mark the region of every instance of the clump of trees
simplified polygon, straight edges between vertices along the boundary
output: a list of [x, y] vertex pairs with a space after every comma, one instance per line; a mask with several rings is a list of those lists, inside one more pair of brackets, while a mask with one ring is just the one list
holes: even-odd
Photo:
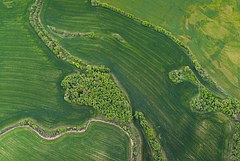
[[132, 114], [130, 105], [127, 97], [116, 84], [113, 79], [110, 73], [109, 69], [103, 66], [97, 67], [99, 66], [92, 66], [88, 65], [85, 73], [80, 73], [80, 72], [68, 76], [63, 80], [61, 84], [66, 91], [64, 98], [65, 100], [72, 103], [76, 103], [80, 105], [84, 105], [91, 106], [102, 114], [106, 116], [110, 120], [114, 120], [127, 123], [131, 122], [132, 118]]
[[153, 156], [154, 160], [159, 161], [165, 161], [165, 159], [162, 154], [162, 151], [161, 146], [156, 137], [154, 134], [153, 130], [150, 126], [150, 125], [147, 121], [143, 113], [141, 112], [136, 111], [134, 115], [136, 119], [138, 119], [140, 123], [140, 124], [144, 130], [145, 133], [147, 138], [148, 142], [149, 143], [153, 153]]
[[127, 42], [121, 37], [122, 36], [116, 33], [114, 33], [111, 35], [119, 41], [123, 43]]
[[196, 76], [190, 68], [189, 66], [186, 66], [178, 70], [174, 70], [170, 72], [169, 73], [169, 77], [172, 81], [176, 83], [180, 83], [184, 81], [184, 80], [188, 80], [194, 84], [199, 84], [199, 81]]
[[70, 32], [65, 30], [61, 30], [51, 26], [48, 26], [49, 29], [54, 33], [60, 36], [61, 37], [67, 37], [65, 38], [70, 37], [85, 37], [92, 38], [96, 38], [96, 34], [93, 32], [88, 32], [84, 33], [78, 32]]
[[194, 98], [191, 103], [192, 107], [198, 110], [210, 112], [217, 111], [221, 112], [225, 114], [234, 119], [237, 119], [238, 116], [240, 111], [240, 104], [236, 98], [231, 98], [223, 99], [214, 95], [210, 90], [205, 87], [201, 85], [199, 89], [200, 90], [199, 94], [200, 93], [198, 97]]

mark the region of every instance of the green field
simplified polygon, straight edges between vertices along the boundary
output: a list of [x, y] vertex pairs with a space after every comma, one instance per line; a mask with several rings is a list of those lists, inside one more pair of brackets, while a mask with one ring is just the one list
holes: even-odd
[[[60, 36], [52, 33], [59, 41], [63, 47], [75, 56], [79, 57], [90, 64], [105, 65], [109, 67], [118, 80], [122, 88], [128, 93], [133, 110], [142, 111], [153, 126], [157, 134], [161, 136], [160, 142], [168, 160], [227, 160], [229, 153], [229, 140], [231, 136], [232, 124], [230, 120], [223, 115], [218, 113], [211, 113], [203, 114], [192, 111], [189, 105], [190, 100], [198, 93], [198, 87], [188, 82], [184, 82], [180, 84], [174, 84], [168, 77], [169, 72], [187, 65], [195, 72], [193, 65], [183, 50], [164, 35], [147, 28], [132, 20], [112, 11], [99, 7], [92, 7], [90, 1], [83, 1], [71, 0], [67, 1], [61, 0], [46, 0], [41, 16], [41, 20], [47, 30], [47, 25], [55, 27], [60, 30], [65, 30], [68, 32], [94, 32], [96, 37], [91, 39], [84, 37], [77, 38]], [[144, 152], [142, 158], [147, 160], [149, 154]], [[114, 35], [118, 34], [125, 41], [120, 41]]]
[[145, 0], [100, 0], [101, 2], [105, 2], [116, 7], [118, 7], [127, 12], [131, 13], [140, 18], [161, 26], [162, 26], [171, 32], [188, 45], [196, 56], [198, 60], [203, 67], [211, 76], [213, 80], [229, 94], [240, 99], [240, 59], [239, 55], [240, 47], [239, 43], [240, 39], [239, 36], [240, 32], [239, 28], [240, 24], [240, 4], [239, 0], [227, 0], [229, 1], [219, 0], [215, 1], [209, 0], [200, 0], [188, 1], [180, 0], [176, 1], [172, 0], [151, 0], [153, 1]]
[[46, 140], [37, 135], [36, 133], [28, 128], [18, 128], [11, 131], [6, 134], [0, 138], [0, 145], [1, 149], [0, 160], [27, 160], [47, 160], [79, 160], [83, 161], [87, 160], [106, 161], [122, 161], [129, 160], [130, 156], [130, 150], [129, 139], [127, 135], [118, 128], [114, 126], [104, 123], [94, 122], [89, 125], [88, 130], [83, 133], [72, 133], [66, 134], [57, 139], [51, 140]]
[[[46, 128], [68, 125], [74, 126], [82, 124], [95, 115], [93, 108], [85, 107], [78, 107], [65, 102], [63, 98], [64, 94], [63, 90], [60, 85], [63, 78], [74, 71], [73, 67], [55, 58], [52, 53], [45, 45], [38, 36], [29, 23], [28, 16], [29, 16], [28, 9], [34, 0], [14, 1], [8, 3], [2, 0], [0, 2], [0, 97], [1, 95], [0, 104], [0, 129], [15, 123], [24, 118], [32, 118]], [[5, 4], [11, 5], [12, 8], [7, 8]]]

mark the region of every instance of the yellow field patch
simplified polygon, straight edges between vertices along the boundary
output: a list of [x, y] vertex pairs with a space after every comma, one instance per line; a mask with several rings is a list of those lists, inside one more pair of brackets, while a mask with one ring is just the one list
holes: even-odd
[[200, 11], [198, 10], [196, 6], [192, 6], [191, 5], [190, 10], [193, 10], [193, 12], [189, 18], [188, 21], [189, 24], [193, 24], [194, 25], [198, 22], [202, 21], [203, 20], [210, 20], [207, 16]]
[[228, 57], [231, 61], [233, 63], [239, 67], [240, 67], [240, 45], [239, 47], [229, 46], [226, 45], [223, 49], [222, 52], [223, 54], [228, 56]]
[[[233, 84], [233, 85], [238, 86], [238, 77], [235, 73], [236, 70], [238, 70], [233, 68], [237, 67], [230, 64], [224, 64], [222, 60], [218, 60], [220, 61], [212, 61], [212, 63], [215, 67], [217, 69], [221, 71], [226, 78], [227, 79]], [[224, 87], [226, 88], [230, 88], [230, 85], [226, 83], [224, 83]]]
[[220, 24], [215, 21], [213, 21], [206, 23], [202, 28], [202, 32], [206, 35], [208, 35], [215, 39], [222, 39], [228, 36], [230, 33], [227, 29]]

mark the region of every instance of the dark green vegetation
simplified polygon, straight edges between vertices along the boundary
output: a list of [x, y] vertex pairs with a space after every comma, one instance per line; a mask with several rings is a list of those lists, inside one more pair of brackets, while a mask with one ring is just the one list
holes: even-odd
[[197, 98], [193, 99], [192, 103], [192, 107], [198, 110], [206, 111], [211, 112], [216, 111], [220, 111], [225, 114], [234, 119], [238, 119], [240, 112], [240, 104], [237, 100], [236, 98], [221, 99], [213, 94], [206, 88], [204, 86], [200, 86], [200, 94]]
[[156, 25], [162, 26], [173, 33], [177, 38], [181, 40], [189, 46], [200, 63], [203, 67], [216, 82], [221, 87], [229, 94], [240, 99], [240, 63], [239, 56], [240, 44], [239, 31], [240, 19], [239, 20], [240, 12], [240, 2], [237, 0], [219, 0], [215, 1], [209, 0], [195, 0], [191, 1], [179, 0], [156, 0], [152, 1], [146, 0], [136, 0], [132, 1], [120, 0], [100, 0], [101, 2], [105, 2], [132, 14], [144, 20], [146, 20]]
[[69, 38], [74, 37], [86, 37], [93, 38], [95, 37], [95, 33], [94, 32], [90, 32], [84, 33], [76, 32], [70, 33], [66, 31], [57, 29], [55, 27], [49, 26], [47, 27], [54, 33], [60, 35], [58, 36], [67, 37], [71, 37]]
[[145, 115], [141, 112], [135, 111], [135, 115], [134, 113], [135, 118], [139, 120], [141, 126], [144, 130], [144, 132], [146, 136], [147, 140], [150, 145], [152, 153], [154, 160], [159, 161], [164, 161], [165, 159], [162, 154], [161, 146], [157, 139], [155, 135], [156, 135], [153, 130], [150, 126], [148, 122], [144, 116]]
[[238, 161], [240, 157], [240, 122], [237, 122], [234, 130], [233, 139], [233, 144], [231, 154], [231, 159], [234, 161]]
[[125, 123], [130, 123], [132, 120], [132, 114], [130, 105], [126, 96], [119, 88], [114, 81], [110, 73], [110, 70], [104, 67], [91, 66], [87, 66], [86, 73], [78, 73], [68, 76], [62, 81], [62, 85], [65, 90], [66, 88], [65, 97], [64, 95], [65, 100], [72, 103], [76, 103], [80, 105], [84, 105], [92, 107], [104, 115], [110, 120], [114, 120]]
[[[50, 128], [65, 125], [70, 125], [74, 126], [79, 125], [85, 122], [90, 118], [96, 115], [94, 108], [84, 107], [77, 107], [64, 101], [63, 96], [64, 94], [60, 83], [65, 76], [73, 71], [73, 67], [55, 58], [52, 53], [39, 38], [35, 31], [32, 28], [29, 23], [28, 17], [29, 15], [28, 8], [34, 1], [30, 0], [6, 2], [1, 0], [0, 3], [0, 97], [0, 109], [1, 113], [0, 118], [0, 129], [16, 122], [24, 118], [32, 118], [45, 127]], [[7, 7], [3, 4], [11, 4], [12, 8]]]
[[187, 80], [193, 83], [194, 84], [198, 84], [199, 82], [196, 76], [193, 72], [189, 67], [190, 66], [187, 66], [183, 67], [184, 68], [178, 70], [174, 70], [169, 73], [169, 77], [172, 81], [176, 83], [180, 83], [184, 81], [185, 80]]
[[27, 128], [18, 128], [11, 131], [6, 134], [0, 138], [1, 142], [0, 144], [1, 148], [0, 160], [27, 160], [47, 160], [79, 160], [83, 161], [88, 160], [113, 161], [122, 161], [129, 160], [130, 156], [129, 152], [130, 150], [129, 139], [127, 135], [118, 128], [104, 123], [94, 122], [91, 123], [86, 131], [82, 133], [74, 133], [66, 134], [57, 139], [51, 140], [46, 140], [37, 135], [36, 133], [31, 130]]
[[[232, 125], [230, 120], [225, 116], [218, 113], [209, 113], [204, 115], [192, 111], [189, 105], [190, 99], [198, 93], [198, 87], [189, 82], [184, 82], [180, 84], [173, 83], [169, 78], [169, 72], [187, 65], [195, 72], [194, 65], [185, 52], [170, 39], [166, 36], [151, 29], [142, 26], [142, 24], [132, 20], [117, 13], [101, 7], [92, 7], [90, 1], [79, 1], [75, 0], [63, 1], [49, 0], [45, 3], [41, 18], [42, 22], [47, 30], [47, 25], [53, 26], [57, 29], [72, 33], [79, 32], [81, 33], [94, 32], [96, 37], [92, 39], [79, 37], [65, 38], [52, 33], [62, 46], [72, 54], [84, 60], [89, 64], [104, 65], [109, 67], [121, 84], [121, 86], [128, 94], [133, 110], [137, 110], [143, 112], [146, 118], [153, 127], [157, 136], [161, 136], [160, 142], [168, 160], [226, 160], [228, 156], [229, 145], [228, 144], [230, 138]], [[125, 40], [125, 44], [111, 35], [117, 34]], [[144, 153], [143, 159], [152, 155]]]

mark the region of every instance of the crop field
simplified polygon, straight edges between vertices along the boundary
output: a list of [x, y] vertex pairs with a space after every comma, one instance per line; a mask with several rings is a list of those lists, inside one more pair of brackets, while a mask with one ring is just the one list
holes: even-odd
[[[224, 115], [217, 113], [211, 113], [203, 114], [192, 111], [189, 105], [190, 100], [198, 93], [198, 87], [188, 82], [184, 82], [180, 84], [174, 84], [168, 77], [169, 72], [187, 65], [194, 71], [193, 65], [183, 50], [164, 35], [142, 26], [141, 24], [110, 10], [99, 7], [92, 7], [90, 1], [68, 0], [70, 1], [58, 0], [46, 0], [41, 16], [41, 20], [47, 30], [48, 25], [67, 32], [79, 32], [83, 33], [94, 32], [96, 36], [92, 38], [84, 37], [66, 37], [57, 35], [49, 30], [52, 35], [59, 40], [60, 44], [72, 54], [84, 60], [89, 64], [104, 65], [109, 67], [123, 88], [127, 93], [134, 111], [142, 111], [153, 126], [160, 139], [161, 144], [168, 160], [227, 160], [229, 153], [229, 140], [231, 136], [232, 124], [230, 120]], [[149, 155], [146, 152], [142, 155]], [[143, 160], [148, 157], [143, 156]]]
[[[0, 98], [1, 96], [0, 103], [0, 129], [15, 123], [24, 118], [31, 118], [35, 120], [43, 126], [47, 128], [70, 125], [75, 126], [82, 124], [95, 115], [95, 111], [91, 108], [87, 107], [77, 107], [64, 101], [63, 96], [64, 94], [60, 84], [63, 78], [74, 70], [74, 68], [55, 58], [52, 53], [39, 38], [28, 22], [28, 8], [34, 2], [30, 0], [5, 2], [1, 0], [0, 3]], [[7, 6], [3, 4], [8, 4]]]
[[36, 133], [28, 128], [18, 128], [13, 130], [9, 132], [5, 135], [0, 138], [1, 144], [0, 142], [1, 149], [0, 160], [26, 160], [26, 158], [29, 160], [89, 160], [112, 161], [122, 161], [129, 160], [130, 157], [128, 152], [130, 149], [128, 136], [118, 128], [114, 126], [103, 123], [98, 122], [94, 122], [89, 125], [88, 130], [83, 133], [72, 133], [66, 134], [57, 139], [51, 140], [46, 140], [37, 135]]
[[136, 0], [132, 1], [120, 0], [100, 0], [101, 2], [105, 2], [116, 7], [120, 8], [125, 11], [131, 13], [140, 18], [161, 26], [162, 26], [171, 32], [188, 45], [196, 56], [198, 60], [203, 67], [211, 76], [214, 81], [229, 94], [240, 99], [240, 60], [239, 55], [240, 47], [239, 38], [240, 30], [239, 32], [240, 20], [240, 2], [237, 0], [231, 0], [227, 1], [221, 0], [214, 1], [210, 0], [200, 0], [188, 1], [180, 0], [176, 1], [172, 0]]

